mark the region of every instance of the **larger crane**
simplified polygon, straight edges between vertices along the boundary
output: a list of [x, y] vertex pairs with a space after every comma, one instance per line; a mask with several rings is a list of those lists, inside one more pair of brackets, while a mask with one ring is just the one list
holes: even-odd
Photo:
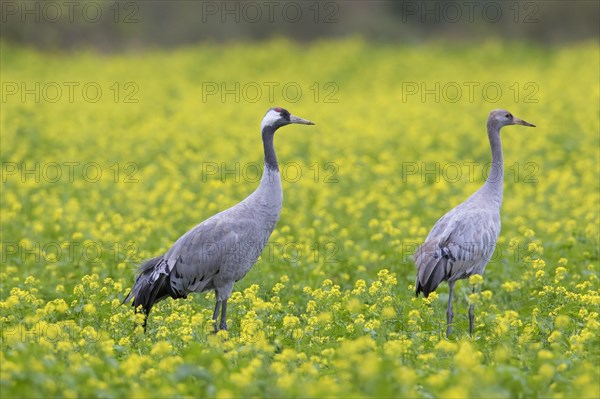
[[[148, 316], [154, 304], [168, 296], [174, 299], [185, 298], [189, 293], [215, 290], [216, 302], [213, 317], [215, 332], [219, 329], [227, 330], [226, 316], [228, 299], [231, 295], [235, 283], [245, 276], [259, 257], [279, 219], [282, 208], [282, 188], [280, 174], [274, 147], [274, 134], [278, 128], [291, 124], [313, 125], [313, 122], [292, 115], [285, 109], [278, 107], [269, 109], [262, 120], [261, 126], [265, 165], [263, 175], [257, 189], [240, 203], [209, 218], [196, 226], [180, 237], [166, 253], [146, 261], [141, 265], [133, 286], [123, 303], [133, 300], [133, 305], [136, 309], [140, 306], [145, 315], [143, 326], [145, 331]], [[220, 325], [216, 326], [220, 311]]]
[[[414, 258], [417, 269], [416, 288], [416, 296], [422, 291], [426, 298], [443, 281], [447, 281], [449, 286], [449, 295], [447, 309], [447, 337], [451, 335], [453, 318], [452, 299], [455, 284], [458, 279], [465, 279], [475, 274], [482, 275], [494, 251], [501, 227], [500, 212], [503, 196], [503, 155], [499, 129], [508, 125], [521, 125], [535, 127], [535, 125], [515, 117], [508, 111], [500, 109], [491, 111], [487, 123], [487, 131], [492, 153], [491, 170], [484, 185], [464, 202], [455, 207], [438, 220], [422, 245], [417, 249]], [[474, 307], [472, 303], [469, 307], [469, 331], [472, 336], [474, 321]]]

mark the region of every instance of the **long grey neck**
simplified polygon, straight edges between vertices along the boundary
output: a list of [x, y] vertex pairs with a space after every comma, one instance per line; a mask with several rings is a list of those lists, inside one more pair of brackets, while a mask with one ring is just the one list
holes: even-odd
[[276, 129], [270, 126], [264, 126], [262, 133], [262, 137], [264, 150], [265, 168], [272, 170], [279, 170], [276, 156], [274, 146], [274, 134]]
[[[275, 129], [271, 127], [264, 127], [262, 134], [265, 157], [265, 166], [259, 186], [255, 191], [248, 199], [252, 204], [252, 210], [256, 218], [266, 227], [264, 231], [268, 231], [269, 235], [275, 227], [279, 218], [282, 207], [283, 194], [282, 191], [281, 179], [275, 153], [273, 141]], [[263, 237], [266, 243], [268, 236]]]
[[503, 177], [504, 173], [503, 168], [503, 157], [502, 146], [500, 136], [500, 127], [493, 124], [488, 123], [487, 127], [489, 140], [492, 154], [492, 162], [488, 177], [482, 189], [485, 194], [490, 196], [501, 204], [503, 193]]

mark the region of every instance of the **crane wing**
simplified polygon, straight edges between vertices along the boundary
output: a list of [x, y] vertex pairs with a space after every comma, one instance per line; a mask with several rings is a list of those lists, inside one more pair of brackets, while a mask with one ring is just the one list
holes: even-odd
[[455, 280], [482, 273], [493, 253], [500, 230], [500, 216], [496, 212], [480, 210], [468, 210], [470, 211], [453, 212], [446, 215], [438, 221], [428, 236], [426, 242], [417, 249], [414, 259], [418, 270], [416, 283], [417, 293], [423, 291], [426, 296], [438, 286], [443, 280]]
[[[220, 213], [199, 224], [179, 238], [167, 252], [164, 257], [165, 261], [155, 271], [153, 277], [155, 279], [164, 274], [170, 275], [171, 288], [180, 295], [184, 296], [189, 292], [198, 292], [213, 288], [213, 279], [221, 272], [224, 265], [251, 265], [258, 258], [266, 242], [256, 239], [261, 234], [255, 234], [259, 228], [254, 220], [244, 217], [239, 217], [232, 213]], [[236, 270], [227, 270], [227, 272], [235, 274]]]

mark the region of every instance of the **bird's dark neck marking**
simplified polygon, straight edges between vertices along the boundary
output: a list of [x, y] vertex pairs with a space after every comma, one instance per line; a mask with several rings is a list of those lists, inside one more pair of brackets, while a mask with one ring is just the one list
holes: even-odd
[[265, 126], [262, 131], [262, 136], [264, 151], [265, 166], [271, 170], [279, 171], [278, 164], [275, 152], [274, 145], [274, 135], [276, 128], [269, 126]]

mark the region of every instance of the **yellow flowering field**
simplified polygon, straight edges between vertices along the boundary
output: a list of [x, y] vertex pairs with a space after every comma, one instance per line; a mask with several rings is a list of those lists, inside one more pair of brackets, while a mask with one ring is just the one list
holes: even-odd
[[[2, 200], [2, 227], [0, 388], [2, 397], [503, 397], [600, 397], [600, 298], [598, 277], [599, 197], [599, 44], [583, 43], [566, 48], [495, 42], [469, 45], [442, 43], [390, 47], [352, 39], [302, 44], [281, 40], [252, 44], [202, 45], [171, 51], [158, 50], [127, 54], [51, 53], [2, 44]], [[317, 122], [313, 127], [288, 126], [278, 131], [275, 144], [283, 178], [284, 206], [277, 228], [256, 266], [235, 286], [228, 313], [229, 332], [210, 333], [214, 293], [191, 295], [185, 300], [164, 300], [153, 309], [145, 335], [131, 306], [121, 306], [141, 260], [163, 253], [184, 232], [207, 217], [242, 200], [257, 186], [262, 170], [261, 118], [270, 106], [283, 106], [294, 114]], [[500, 241], [484, 277], [457, 283], [454, 334], [445, 338], [446, 284], [428, 298], [415, 298], [413, 252], [439, 217], [482, 185], [491, 159], [484, 125], [490, 109], [506, 108], [538, 128], [507, 127], [502, 130], [505, 164], [505, 193]], [[475, 303], [476, 324], [473, 337], [468, 336], [468, 303]]]

